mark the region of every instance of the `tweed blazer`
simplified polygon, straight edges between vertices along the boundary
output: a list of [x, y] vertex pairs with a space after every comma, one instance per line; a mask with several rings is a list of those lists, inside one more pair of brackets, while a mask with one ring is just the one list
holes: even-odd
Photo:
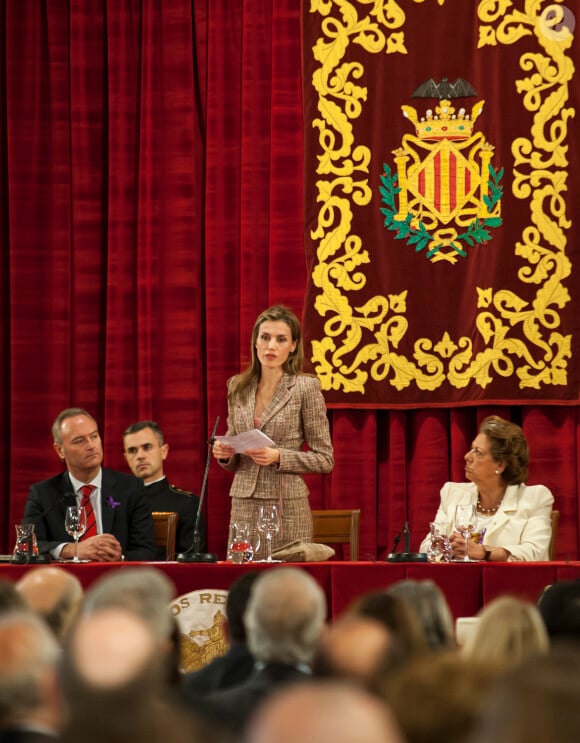
[[[333, 452], [325, 403], [318, 378], [305, 375], [290, 375], [284, 374], [275, 393], [260, 420], [259, 428], [273, 440], [280, 453], [280, 463], [266, 467], [255, 464], [249, 456], [238, 454], [220, 465], [225, 469], [236, 473], [230, 490], [230, 497], [264, 499], [282, 497], [289, 499], [307, 497], [309, 492], [301, 473], [329, 473], [334, 465]], [[234, 435], [256, 428], [254, 414], [257, 384], [253, 384], [240, 396], [228, 405], [228, 435]], [[308, 445], [308, 450], [303, 449], [304, 442]]]
[[[548, 488], [543, 485], [528, 486], [524, 484], [508, 486], [500, 506], [488, 525], [484, 540], [486, 545], [502, 547], [510, 552], [509, 561], [543, 561], [549, 559], [549, 548], [551, 536], [551, 512], [554, 501], [553, 495]], [[447, 523], [447, 533], [454, 531], [454, 517], [455, 507], [460, 504], [476, 504], [478, 491], [474, 483], [446, 482], [441, 491], [441, 502], [434, 520]], [[426, 552], [430, 541], [428, 535], [422, 542], [420, 550]]]

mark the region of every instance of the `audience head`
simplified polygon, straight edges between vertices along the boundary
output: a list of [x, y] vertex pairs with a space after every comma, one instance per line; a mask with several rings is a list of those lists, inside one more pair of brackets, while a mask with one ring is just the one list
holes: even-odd
[[376, 685], [375, 690], [391, 709], [399, 725], [407, 743], [431, 743], [438, 740], [447, 743], [465, 743], [481, 711], [485, 708], [484, 701], [486, 692], [495, 681], [501, 670], [494, 665], [476, 661], [469, 661], [456, 650], [449, 650], [415, 657], [394, 673], [388, 673]]
[[91, 613], [82, 615], [72, 630], [65, 646], [62, 676], [62, 684], [69, 707], [68, 719], [60, 743], [75, 743], [81, 739], [84, 743], [160, 743], [170, 740], [174, 743], [196, 740], [190, 729], [190, 720], [172, 701], [164, 681], [157, 638], [150, 623], [133, 610], [119, 605], [93, 609]]
[[417, 616], [423, 628], [428, 647], [432, 650], [454, 647], [454, 628], [453, 617], [445, 596], [439, 587], [431, 580], [409, 580], [400, 581], [390, 586], [386, 591], [389, 595], [398, 597], [410, 606]]
[[501, 676], [485, 700], [485, 705], [469, 743], [576, 743], [580, 738], [580, 648], [574, 643], [558, 643], [545, 655], [531, 657]]
[[247, 639], [247, 635], [244, 620], [244, 614], [246, 610], [253, 585], [260, 574], [258, 571], [250, 571], [243, 574], [233, 582], [229, 589], [226, 601], [225, 609], [227, 621], [227, 632], [230, 643], [246, 643]]
[[525, 483], [528, 477], [529, 451], [528, 443], [520, 426], [496, 415], [485, 417], [480, 426], [480, 432], [487, 437], [492, 458], [497, 462], [505, 463], [505, 467], [501, 473], [501, 477], [507, 485]]
[[70, 627], [78, 614], [83, 598], [83, 590], [82, 585], [78, 578], [64, 569], [56, 566], [43, 566], [29, 569], [18, 582], [16, 586], [20, 594], [31, 609], [42, 617], [55, 634], [59, 642], [63, 642]]
[[546, 627], [549, 636], [552, 641], [561, 640], [580, 641], [580, 581], [564, 580], [548, 586], [540, 598], [538, 605], [539, 611]]
[[62, 702], [59, 690], [58, 675], [58, 666], [61, 656], [60, 647], [54, 635], [41, 618], [29, 610], [16, 610], [0, 615], [0, 730], [22, 726], [40, 727], [57, 732], [60, 727], [62, 714]]
[[321, 743], [325, 742], [340, 743], [405, 743], [387, 706], [374, 696], [360, 688], [338, 681], [312, 681], [285, 687], [268, 698], [258, 710], [250, 722], [245, 739], [249, 743]]
[[95, 607], [91, 612], [82, 615], [75, 626], [65, 647], [65, 677], [75, 679], [68, 690], [73, 696], [80, 685], [96, 692], [118, 691], [128, 686], [133, 682], [144, 677], [156, 677], [151, 668], [156, 667], [155, 660], [157, 653], [157, 639], [150, 624], [132, 609], [117, 605]]
[[463, 646], [462, 651], [468, 659], [479, 659], [500, 664], [515, 665], [531, 655], [547, 653], [549, 646], [549, 639], [539, 611], [535, 605], [511, 596], [500, 596], [489, 603], [479, 612], [479, 621]]
[[245, 619], [248, 647], [256, 660], [266, 662], [277, 662], [289, 664], [310, 663], [315, 652], [326, 617], [326, 602], [324, 593], [316, 581], [306, 572], [294, 567], [281, 567], [262, 574], [253, 586], [245, 614]]
[[347, 614], [372, 618], [384, 624], [393, 639], [393, 644], [397, 649], [396, 655], [400, 662], [415, 655], [425, 653], [428, 649], [426, 637], [418, 617], [408, 603], [398, 597], [382, 591], [371, 591], [357, 598], [347, 610]]
[[141, 479], [146, 483], [151, 483], [161, 479], [164, 474], [163, 469], [169, 450], [169, 446], [164, 440], [164, 434], [156, 422], [148, 420], [144, 420], [134, 423], [126, 428], [123, 434], [124, 457], [133, 474]]
[[93, 584], [86, 592], [82, 613], [88, 614], [104, 608], [119, 607], [134, 613], [147, 623], [156, 640], [158, 649], [164, 659], [168, 678], [175, 681], [179, 678], [178, 671], [180, 658], [179, 635], [170, 605], [175, 596], [175, 587], [168, 577], [159, 569], [152, 567], [139, 567], [135, 566], [109, 572]]
[[371, 617], [359, 616], [345, 616], [332, 623], [323, 633], [314, 659], [313, 668], [315, 676], [340, 678], [371, 686], [376, 676], [388, 667], [392, 661], [393, 647], [393, 638], [385, 624]]
[[29, 607], [27, 603], [12, 581], [4, 579], [0, 579], [0, 616], [8, 612], [16, 610], [25, 610]]
[[126, 567], [120, 570], [108, 572], [87, 590], [82, 612], [86, 614], [107, 607], [123, 607], [141, 617], [150, 627], [158, 641], [163, 641], [170, 637], [174, 627], [169, 603], [175, 598], [175, 587], [168, 577], [159, 569], [152, 567]]

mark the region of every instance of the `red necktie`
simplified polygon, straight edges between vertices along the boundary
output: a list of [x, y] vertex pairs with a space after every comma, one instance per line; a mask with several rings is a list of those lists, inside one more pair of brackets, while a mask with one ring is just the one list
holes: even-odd
[[96, 486], [91, 485], [84, 485], [80, 488], [82, 495], [81, 502], [81, 506], [85, 508], [87, 516], [87, 528], [84, 534], [80, 539], [83, 540], [97, 535], [97, 530], [95, 514], [90, 500], [90, 496]]

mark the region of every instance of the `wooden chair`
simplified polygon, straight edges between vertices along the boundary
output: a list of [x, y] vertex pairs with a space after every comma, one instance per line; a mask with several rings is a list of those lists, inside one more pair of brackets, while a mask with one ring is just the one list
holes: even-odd
[[157, 547], [165, 547], [166, 551], [166, 560], [170, 561], [175, 559], [176, 538], [176, 532], [179, 515], [175, 512], [152, 512], [155, 531], [155, 542]]
[[313, 542], [330, 545], [339, 544], [348, 544], [350, 548], [350, 560], [354, 561], [358, 560], [359, 546], [359, 537], [360, 509], [331, 509], [327, 510], [312, 510], [313, 524]]
[[556, 559], [557, 547], [557, 541], [558, 527], [560, 514], [559, 510], [552, 510], [551, 515], [551, 540], [549, 550], [549, 559], [552, 561]]

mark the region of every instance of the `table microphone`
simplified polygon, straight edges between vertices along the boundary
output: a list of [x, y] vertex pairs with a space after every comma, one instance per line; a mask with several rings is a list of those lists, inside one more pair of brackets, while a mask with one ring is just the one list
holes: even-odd
[[[28, 540], [28, 549], [26, 553], [14, 553], [10, 562], [18, 564], [47, 564], [51, 562], [51, 557], [49, 553], [33, 554], [33, 539]], [[51, 511], [62, 503], [66, 499], [71, 497], [76, 500], [75, 494], [71, 492], [63, 493], [57, 501], [51, 504], [37, 516], [30, 516], [27, 521], [22, 522], [35, 525], [39, 522]]]
[[[386, 561], [391, 563], [412, 562], [427, 562], [428, 558], [426, 553], [410, 551], [410, 533], [408, 523], [408, 521], [405, 521], [403, 532], [404, 538], [404, 550], [406, 551], [400, 553], [392, 552], [387, 556]], [[400, 532], [395, 541], [394, 550], [396, 547], [400, 538]]]
[[208, 449], [204, 474], [200, 493], [194, 527], [193, 542], [190, 548], [183, 553], [179, 553], [176, 557], [176, 561], [180, 563], [216, 563], [218, 560], [217, 554], [200, 552], [200, 544], [201, 540], [200, 529], [200, 524], [204, 497], [206, 490], [212, 453], [212, 447], [215, 441], [215, 435], [220, 418], [217, 415], [212, 433], [208, 442]]

